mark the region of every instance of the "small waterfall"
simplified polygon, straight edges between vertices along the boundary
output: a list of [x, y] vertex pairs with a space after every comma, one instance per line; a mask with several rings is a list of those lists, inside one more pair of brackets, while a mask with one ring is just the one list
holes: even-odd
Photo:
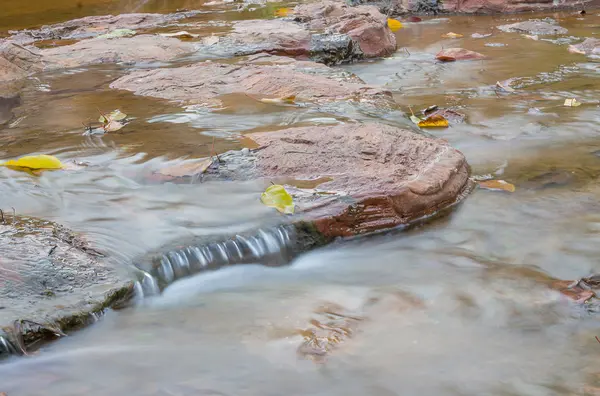
[[137, 262], [136, 267], [142, 271], [135, 286], [138, 299], [159, 294], [167, 286], [177, 280], [204, 271], [216, 270], [225, 266], [258, 263], [268, 266], [279, 266], [287, 264], [291, 258], [291, 243], [293, 239], [293, 227], [285, 225], [267, 229], [259, 229], [253, 233], [238, 235], [218, 241], [190, 243], [168, 250], [164, 253], [147, 256]]

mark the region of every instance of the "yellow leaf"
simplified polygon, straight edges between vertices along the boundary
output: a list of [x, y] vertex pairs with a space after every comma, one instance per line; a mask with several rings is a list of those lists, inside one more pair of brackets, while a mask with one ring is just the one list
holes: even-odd
[[438, 114], [439, 115], [433, 115], [425, 119], [420, 121], [417, 125], [422, 128], [433, 128], [448, 127], [449, 125], [448, 120], [446, 119], [442, 116]]
[[296, 95], [289, 95], [289, 96], [278, 98], [262, 98], [258, 101], [268, 104], [280, 105], [293, 104], [295, 103]]
[[402, 28], [404, 26], [399, 21], [394, 19], [388, 18], [387, 21], [388, 26], [391, 31], [394, 32]]
[[538, 39], [540, 38], [536, 35], [532, 35], [522, 34], [522, 37], [526, 38], [536, 41], [540, 40]]
[[581, 105], [581, 103], [576, 100], [577, 99], [573, 98], [571, 99], [565, 99], [564, 106], [569, 107], [576, 107]]
[[410, 116], [410, 120], [417, 125], [423, 120], [421, 119], [413, 114], [413, 115]]
[[106, 115], [101, 115], [99, 119], [99, 122], [105, 123], [109, 123], [111, 121], [120, 121], [128, 117], [127, 116], [126, 114], [117, 109], [117, 110], [112, 111], [110, 114]]
[[16, 160], [10, 160], [3, 163], [2, 165], [9, 167], [20, 168], [25, 168], [31, 170], [52, 170], [65, 168], [59, 159], [53, 156], [47, 155], [37, 155], [35, 156], [25, 156], [20, 158]]
[[441, 36], [444, 38], [460, 38], [464, 36], [461, 34], [456, 33], [452, 32], [450, 32], [443, 35]]
[[280, 212], [286, 214], [293, 214], [295, 206], [293, 200], [291, 196], [285, 189], [282, 185], [270, 185], [261, 195], [261, 202], [267, 206], [275, 208]]
[[276, 10], [275, 11], [275, 15], [280, 17], [284, 17], [288, 16], [289, 12], [289, 8], [280, 8]]
[[487, 180], [485, 181], [479, 181], [478, 183], [481, 188], [492, 190], [501, 190], [513, 193], [515, 191], [515, 187], [514, 185], [503, 180]]

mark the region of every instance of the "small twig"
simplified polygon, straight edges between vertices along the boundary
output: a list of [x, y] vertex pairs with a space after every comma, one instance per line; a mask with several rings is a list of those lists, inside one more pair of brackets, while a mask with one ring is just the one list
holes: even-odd
[[412, 106], [408, 106], [410, 111], [412, 115], [413, 117], [414, 115], [414, 113], [411, 107]]
[[598, 336], [595, 336], [595, 338], [600, 344], [600, 338], [599, 340]]
[[16, 221], [16, 211], [14, 207], [10, 207], [13, 209], [13, 225]]
[[5, 223], [4, 214], [3, 212], [0, 208], [0, 219], [2, 223], [3, 224], [7, 224]]
[[50, 249], [50, 250], [48, 254], [48, 256], [51, 256], [57, 248], [58, 246], [56, 245], [54, 246]]
[[411, 56], [411, 54], [405, 46], [404, 49], [407, 54], [408, 53], [409, 56]]

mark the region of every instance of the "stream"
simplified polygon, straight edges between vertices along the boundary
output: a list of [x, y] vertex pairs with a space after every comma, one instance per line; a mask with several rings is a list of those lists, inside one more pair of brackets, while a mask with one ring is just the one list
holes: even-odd
[[[0, 159], [35, 153], [53, 154], [65, 161], [76, 160], [86, 171], [69, 173], [46, 172], [39, 178], [0, 167], [0, 193], [3, 208], [15, 207], [17, 213], [56, 221], [84, 234], [92, 245], [109, 254], [109, 262], [124, 267], [136, 257], [179, 239], [273, 228], [280, 216], [257, 199], [263, 187], [253, 182], [185, 184], [158, 183], [146, 178], [153, 170], [191, 158], [207, 157], [213, 148], [219, 153], [245, 147], [244, 134], [296, 125], [343, 123], [350, 119], [375, 120], [414, 129], [406, 113], [433, 105], [459, 108], [468, 121], [428, 132], [464, 152], [474, 175], [491, 175], [516, 185], [515, 193], [478, 189], [450, 214], [410, 229], [341, 242], [301, 255], [285, 266], [266, 265], [260, 252], [240, 260], [246, 264], [193, 275], [168, 286], [162, 294], [146, 298], [129, 308], [108, 312], [93, 325], [43, 347], [34, 355], [0, 362], [0, 395], [229, 395], [371, 395], [474, 395], [600, 395], [600, 323], [598, 316], [545, 286], [549, 279], [575, 280], [600, 272], [600, 61], [567, 51], [567, 45], [598, 34], [600, 15], [592, 10], [583, 16], [571, 11], [532, 15], [423, 17], [421, 22], [408, 22], [396, 33], [399, 50], [390, 57], [335, 67], [390, 90], [406, 114], [379, 115], [356, 110], [281, 108], [234, 95], [225, 110], [213, 112], [187, 110], [173, 103], [108, 88], [110, 82], [131, 70], [118, 65], [104, 65], [46, 73], [28, 81], [18, 98], [0, 101]], [[0, 11], [0, 33], [91, 15], [132, 12], [172, 12], [184, 8], [201, 10], [194, 27], [169, 27], [168, 31], [186, 30], [203, 35], [223, 31], [222, 21], [273, 17], [274, 10], [287, 4], [240, 7], [240, 3], [148, 0], [10, 1]], [[546, 35], [536, 40], [498, 30], [495, 26], [535, 18], [551, 17], [570, 32], [559, 39]], [[119, 109], [135, 118], [122, 132], [83, 137], [83, 124], [98, 118], [98, 109]], [[320, 356], [303, 343], [310, 328], [328, 329], [330, 320], [345, 320], [329, 354]], [[483, 61], [441, 63], [435, 60], [436, 51], [457, 45], [489, 56]], [[281, 245], [262, 243], [270, 261], [278, 262], [285, 249], [284, 236]], [[498, 93], [496, 82], [510, 80], [517, 94]], [[581, 107], [564, 107], [567, 98], [577, 98]], [[462, 39], [441, 38], [447, 32], [461, 33]], [[470, 36], [493, 33], [484, 39]]]

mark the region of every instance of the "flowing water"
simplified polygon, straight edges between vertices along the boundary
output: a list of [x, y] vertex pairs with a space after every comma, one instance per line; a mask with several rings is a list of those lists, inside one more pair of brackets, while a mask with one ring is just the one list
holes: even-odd
[[[566, 38], [533, 40], [514, 34], [502, 33], [494, 27], [533, 16], [426, 18], [420, 23], [408, 23], [396, 33], [400, 48], [392, 57], [340, 67], [370, 83], [386, 85], [406, 112], [432, 105], [455, 106], [467, 115], [467, 122], [430, 133], [449, 141], [466, 155], [475, 175], [491, 174], [516, 185], [514, 194], [478, 189], [450, 215], [410, 230], [339, 243], [300, 256], [284, 267], [287, 231], [273, 228], [279, 216], [256, 199], [262, 187], [253, 183], [158, 184], [148, 176], [161, 165], [209, 155], [214, 136], [218, 152], [245, 146], [244, 133], [301, 124], [348, 122], [348, 118], [378, 119], [378, 114], [273, 107], [233, 96], [226, 111], [200, 114], [169, 103], [108, 89], [109, 82], [128, 71], [118, 66], [101, 66], [43, 75], [24, 84], [20, 96], [0, 102], [0, 157], [8, 158], [40, 151], [88, 165], [75, 172], [45, 172], [40, 178], [0, 168], [1, 207], [60, 222], [82, 233], [116, 265], [126, 266], [134, 258], [175, 241], [217, 234], [241, 235], [227, 245], [193, 246], [166, 254], [156, 276], [165, 284], [188, 275], [131, 308], [109, 313], [92, 326], [44, 347], [35, 357], [9, 359], [0, 364], [0, 391], [10, 395], [376, 395], [600, 395], [600, 325], [598, 317], [546, 286], [554, 279], [577, 279], [600, 271], [600, 113], [598, 107], [600, 62], [567, 52], [567, 42], [597, 34], [600, 17], [590, 10], [585, 17], [568, 12], [548, 15], [570, 30]], [[181, 8], [202, 9], [195, 32], [223, 31], [222, 21], [270, 17], [275, 6], [238, 8], [236, 3], [206, 5], [199, 1], [124, 0], [54, 1], [8, 1], [0, 11], [0, 32], [88, 15], [127, 12], [170, 12]], [[136, 118], [124, 130], [102, 136], [82, 136], [82, 124], [97, 118], [97, 107], [106, 111], [118, 108]], [[433, 57], [440, 48], [459, 45], [489, 56], [488, 60], [439, 64]], [[207, 272], [194, 270], [214, 260], [247, 264]], [[515, 94], [498, 93], [494, 83], [511, 78]], [[383, 121], [412, 128], [407, 116], [388, 114]], [[585, 103], [579, 107], [563, 107], [565, 97]], [[464, 34], [464, 39], [441, 39], [449, 31]], [[159, 285], [152, 279], [143, 286], [155, 294]], [[488, 38], [472, 38], [471, 33], [494, 33]], [[243, 233], [263, 228], [256, 236]]]

